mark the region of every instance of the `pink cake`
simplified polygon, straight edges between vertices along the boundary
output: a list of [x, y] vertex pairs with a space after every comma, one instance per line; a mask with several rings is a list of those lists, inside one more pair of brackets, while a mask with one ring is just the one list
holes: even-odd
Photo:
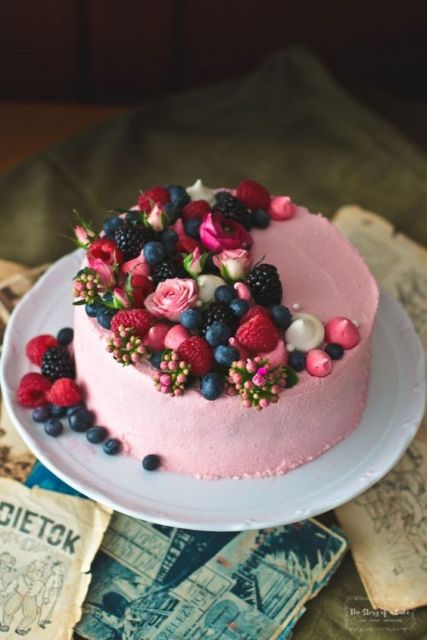
[[[271, 352], [271, 360], [284, 366], [298, 361], [294, 352], [304, 353], [306, 369], [298, 372], [299, 382], [291, 388], [285, 388], [260, 411], [243, 405], [239, 397], [224, 392], [212, 401], [203, 396], [197, 384], [176, 397], [158, 391], [153, 383], [154, 368], [147, 358], [135, 359], [133, 366], [121, 366], [106, 348], [111, 332], [104, 328], [80, 306], [75, 307], [74, 346], [77, 380], [83, 390], [87, 406], [94, 410], [97, 424], [106, 426], [111, 436], [121, 439], [124, 453], [141, 460], [150, 453], [159, 456], [162, 469], [203, 478], [221, 478], [262, 477], [285, 473], [314, 459], [351, 433], [360, 421], [365, 406], [369, 379], [371, 340], [378, 302], [378, 288], [361, 257], [328, 220], [301, 207], [294, 207], [288, 198], [273, 198], [265, 208], [272, 219], [267, 229], [252, 228], [252, 266], [263, 261], [276, 266], [283, 286], [282, 304], [297, 318], [308, 313], [308, 324], [278, 329], [280, 340]], [[213, 193], [197, 183], [189, 192], [193, 201], [205, 200], [212, 207]], [[326, 326], [326, 334], [319, 344], [309, 344], [318, 325], [315, 320]], [[326, 348], [327, 341], [340, 342], [341, 332], [344, 355]], [[193, 245], [181, 228], [180, 239], [188, 253]], [[154, 321], [163, 324], [172, 320], [163, 316]], [[247, 286], [242, 286], [240, 293], [247, 300]], [[296, 350], [290, 336], [301, 343]], [[146, 300], [145, 307], [153, 312], [153, 305]], [[240, 348], [241, 357], [245, 360], [245, 348]], [[200, 302], [193, 302], [193, 308], [200, 308]], [[184, 329], [184, 336], [194, 332]]]

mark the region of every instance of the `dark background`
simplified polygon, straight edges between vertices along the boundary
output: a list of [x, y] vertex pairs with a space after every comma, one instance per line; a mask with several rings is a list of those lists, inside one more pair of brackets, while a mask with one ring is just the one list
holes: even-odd
[[307, 45], [333, 72], [341, 81], [362, 92], [366, 86], [413, 98], [425, 98], [427, 94], [427, 10], [425, 1], [361, 0], [354, 2], [347, 0], [275, 0], [260, 2], [245, 0], [156, 0], [37, 0], [3, 0], [0, 5], [0, 100], [31, 101], [61, 101], [82, 103], [135, 104], [147, 97], [200, 85], [253, 69], [266, 54], [295, 43]]

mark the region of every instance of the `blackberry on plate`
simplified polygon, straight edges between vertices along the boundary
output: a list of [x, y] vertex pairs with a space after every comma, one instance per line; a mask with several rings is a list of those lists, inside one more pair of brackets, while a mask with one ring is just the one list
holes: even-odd
[[269, 264], [263, 263], [254, 268], [248, 275], [246, 282], [256, 303], [265, 306], [280, 304], [283, 292], [279, 275], [275, 266]]
[[152, 268], [152, 276], [153, 280], [156, 285], [160, 282], [172, 278], [186, 278], [188, 275], [183, 266], [181, 257], [178, 255], [173, 255]]
[[125, 260], [129, 260], [139, 256], [144, 245], [144, 244], [148, 239], [149, 234], [147, 229], [141, 225], [136, 225], [129, 221], [124, 220], [114, 232], [114, 239], [118, 247], [123, 251]]
[[248, 230], [251, 226], [251, 216], [249, 211], [245, 205], [236, 197], [225, 191], [219, 191], [215, 197], [215, 203], [213, 209], [214, 212], [221, 212], [225, 219], [230, 219], [243, 225]]
[[216, 322], [222, 322], [228, 326], [233, 333], [237, 326], [237, 319], [234, 313], [226, 303], [215, 301], [210, 303], [206, 309], [202, 312], [203, 318], [203, 325], [200, 333], [204, 337], [206, 336], [206, 332], [209, 326]]
[[65, 347], [59, 346], [57, 347], [52, 347], [45, 352], [42, 359], [41, 373], [52, 381], [54, 381], [60, 378], [75, 378], [75, 368], [73, 360], [71, 356]]

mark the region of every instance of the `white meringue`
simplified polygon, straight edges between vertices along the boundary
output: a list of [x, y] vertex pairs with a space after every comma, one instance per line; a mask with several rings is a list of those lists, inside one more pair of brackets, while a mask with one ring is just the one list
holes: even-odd
[[293, 316], [293, 320], [286, 332], [286, 342], [291, 344], [299, 351], [307, 352], [320, 346], [324, 340], [325, 330], [321, 321], [316, 317], [311, 314], [305, 313], [301, 313]]
[[186, 192], [190, 197], [192, 201], [202, 199], [207, 201], [211, 206], [214, 202], [215, 198], [215, 192], [211, 189], [203, 184], [202, 180], [198, 179], [192, 186], [186, 188]]

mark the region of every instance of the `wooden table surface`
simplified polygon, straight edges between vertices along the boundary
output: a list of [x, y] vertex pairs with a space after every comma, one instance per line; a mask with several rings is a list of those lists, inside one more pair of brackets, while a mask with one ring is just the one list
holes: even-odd
[[71, 137], [104, 120], [115, 116], [125, 111], [127, 107], [121, 106], [85, 105], [49, 103], [28, 103], [0, 102], [0, 174], [48, 147], [65, 139]]

